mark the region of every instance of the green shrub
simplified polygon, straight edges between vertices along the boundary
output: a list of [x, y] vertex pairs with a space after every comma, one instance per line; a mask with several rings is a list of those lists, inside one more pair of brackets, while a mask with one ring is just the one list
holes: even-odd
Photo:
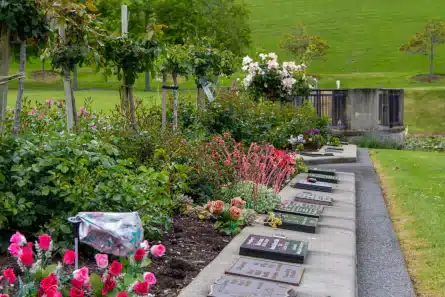
[[404, 148], [410, 150], [416, 150], [437, 151], [441, 152], [445, 151], [445, 137], [441, 136], [431, 136], [427, 137], [407, 137], [405, 141], [405, 145]]
[[402, 149], [403, 145], [397, 142], [390, 140], [382, 140], [376, 136], [374, 135], [365, 135], [367, 136], [363, 136], [357, 137], [352, 139], [352, 143], [355, 144], [360, 147], [365, 148], [387, 149]]
[[89, 134], [79, 136], [65, 133], [29, 134], [19, 137], [2, 139], [0, 143], [0, 205], [0, 229], [21, 230], [28, 233], [35, 233], [42, 229], [47, 229], [60, 241], [67, 240], [71, 236], [71, 229], [65, 219], [81, 211], [103, 211], [118, 212], [139, 211], [149, 236], [159, 236], [162, 232], [161, 228], [169, 225], [172, 202], [170, 191], [171, 186], [169, 182], [170, 175], [168, 171], [158, 171], [142, 166], [137, 167], [132, 159], [119, 159], [120, 151], [114, 146], [94, 138]]
[[279, 195], [275, 193], [273, 189], [268, 187], [264, 185], [257, 185], [250, 181], [242, 181], [230, 186], [223, 187], [221, 190], [222, 194], [222, 201], [230, 203], [231, 199], [235, 197], [239, 197], [245, 201], [246, 201], [246, 208], [253, 209], [259, 213], [267, 213], [271, 211], [276, 207], [281, 204], [281, 199]]

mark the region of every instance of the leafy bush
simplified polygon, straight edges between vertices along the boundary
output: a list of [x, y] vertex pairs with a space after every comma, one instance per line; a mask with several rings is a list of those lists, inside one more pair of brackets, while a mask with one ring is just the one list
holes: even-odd
[[254, 183], [250, 181], [242, 181], [233, 185], [222, 188], [222, 200], [225, 202], [229, 202], [234, 197], [239, 197], [248, 203], [246, 203], [246, 208], [253, 209], [259, 213], [267, 213], [273, 210], [276, 206], [280, 205], [281, 201], [280, 196], [271, 189], [264, 185], [259, 185]]
[[365, 135], [367, 136], [362, 136], [354, 138], [351, 143], [353, 143], [360, 147], [366, 148], [387, 149], [401, 149], [403, 148], [403, 144], [390, 140], [382, 140], [378, 137], [373, 135]]
[[441, 136], [432, 136], [428, 137], [407, 137], [406, 139], [404, 148], [410, 150], [418, 150], [437, 151], [441, 151], [439, 152], [445, 151], [445, 137]]
[[33, 233], [42, 229], [50, 231], [56, 239], [65, 240], [72, 231], [65, 219], [81, 211], [107, 211], [116, 212], [139, 211], [149, 236], [160, 236], [162, 228], [169, 226], [171, 199], [170, 192], [169, 173], [142, 166], [136, 167], [132, 159], [119, 159], [120, 151], [114, 146], [94, 138], [90, 134], [78, 136], [64, 133], [48, 133], [35, 135], [30, 134], [19, 137], [3, 139], [0, 144], [0, 167], [2, 174], [0, 178], [0, 212], [5, 215], [0, 217], [0, 229], [18, 229]]

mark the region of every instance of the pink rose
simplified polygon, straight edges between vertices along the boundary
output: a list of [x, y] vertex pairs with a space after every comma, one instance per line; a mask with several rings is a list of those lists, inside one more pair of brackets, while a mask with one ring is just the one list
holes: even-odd
[[52, 100], [47, 99], [45, 102], [45, 104], [49, 105], [50, 106], [51, 106], [53, 102], [52, 101]]
[[47, 235], [48, 234], [44, 234], [38, 237], [39, 245], [41, 250], [46, 251], [50, 249], [51, 243], [51, 236]]
[[209, 210], [212, 214], [217, 215], [223, 214], [225, 205], [223, 201], [218, 200], [213, 202]]
[[229, 210], [229, 215], [232, 219], [237, 220], [241, 217], [241, 209], [235, 206], [232, 206]]
[[7, 294], [1, 294], [0, 292], [0, 297], [9, 297], [9, 295]]
[[144, 240], [140, 245], [140, 247], [146, 250], [149, 250], [150, 249], [150, 245], [147, 240]]
[[88, 269], [87, 267], [83, 267], [79, 269], [74, 271], [73, 274], [73, 279], [74, 279], [79, 282], [83, 282], [84, 285], [88, 284], [89, 280], [89, 274]]
[[108, 266], [108, 255], [104, 254], [96, 254], [95, 257], [96, 263], [99, 268], [104, 269]]
[[58, 106], [62, 106], [62, 101], [60, 100], [58, 100], [57, 103]]
[[36, 113], [36, 109], [32, 109], [28, 114], [29, 115], [34, 115]]
[[231, 206], [235, 206], [241, 209], [245, 207], [244, 206], [246, 202], [244, 201], [239, 197], [234, 197], [236, 198], [231, 199]]
[[166, 248], [161, 244], [157, 245], [155, 245], [151, 247], [151, 254], [155, 255], [153, 256], [161, 257], [165, 254]]
[[10, 241], [12, 243], [19, 244], [17, 245], [21, 246], [25, 245], [27, 241], [26, 240], [25, 236], [18, 232], [15, 233], [15, 234], [11, 236]]
[[8, 248], [8, 250], [12, 256], [17, 257], [19, 257], [21, 255], [22, 251], [21, 247], [17, 244], [16, 243], [12, 243]]
[[146, 282], [150, 285], [155, 285], [157, 282], [157, 280], [154, 274], [150, 272], [146, 272], [145, 274], [144, 272], [144, 278], [145, 282]]

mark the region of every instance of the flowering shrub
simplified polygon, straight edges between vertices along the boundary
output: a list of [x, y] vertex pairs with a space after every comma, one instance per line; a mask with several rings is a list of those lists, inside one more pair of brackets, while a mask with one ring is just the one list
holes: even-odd
[[108, 254], [98, 254], [94, 257], [102, 275], [90, 273], [87, 267], [83, 267], [70, 273], [70, 269], [64, 269], [64, 265], [72, 265], [77, 255], [71, 250], [67, 250], [64, 255], [62, 263], [55, 265], [47, 265], [54, 249], [51, 236], [45, 234], [40, 236], [34, 245], [17, 231], [10, 239], [9, 253], [16, 259], [25, 279], [16, 276], [12, 268], [5, 269], [0, 277], [0, 291], [3, 287], [2, 297], [9, 297], [8, 289], [16, 283], [19, 278], [17, 297], [40, 297], [44, 296], [49, 297], [119, 296], [123, 297], [136, 296], [154, 296], [149, 293], [149, 288], [157, 283], [155, 275], [150, 272], [142, 272], [150, 265], [150, 257], [162, 257], [165, 253], [165, 247], [159, 244], [151, 247], [146, 240], [142, 243], [140, 248], [136, 250], [135, 254], [127, 258], [123, 258], [119, 261], [113, 261], [109, 264]]
[[244, 207], [246, 203], [245, 201], [238, 197], [231, 199], [230, 204], [227, 204], [220, 200], [216, 201], [209, 201], [203, 211], [200, 215], [201, 218], [205, 217], [208, 213], [212, 218], [216, 219], [215, 228], [229, 235], [235, 235], [239, 234], [241, 230], [240, 226], [244, 224], [243, 215], [246, 211]]
[[284, 62], [280, 64], [275, 53], [260, 54], [260, 61], [256, 62], [251, 58], [247, 56], [243, 59], [243, 65], [242, 70], [248, 73], [243, 81], [245, 89], [251, 93], [256, 98], [265, 98], [274, 101], [279, 99], [281, 101], [288, 101], [293, 96], [301, 96], [308, 95], [312, 86], [309, 84], [305, 74], [306, 65], [302, 64], [298, 65], [294, 62]]
[[222, 163], [233, 171], [235, 176], [235, 180], [240, 181], [251, 181], [256, 184], [266, 185], [273, 188], [276, 192], [280, 191], [283, 184], [291, 175], [295, 174], [296, 154], [283, 151], [275, 148], [269, 144], [264, 144], [260, 145], [253, 142], [247, 152], [244, 151], [241, 143], [236, 142], [229, 133], [224, 133], [224, 137], [215, 137], [207, 145], [208, 153], [212, 155], [214, 162]]

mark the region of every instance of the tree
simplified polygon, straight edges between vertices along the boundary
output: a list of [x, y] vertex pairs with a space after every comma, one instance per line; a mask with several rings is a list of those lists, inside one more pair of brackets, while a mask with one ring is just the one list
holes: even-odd
[[434, 73], [434, 61], [436, 57], [435, 50], [438, 45], [445, 43], [445, 22], [440, 20], [436, 19], [425, 25], [424, 30], [421, 32], [415, 34], [407, 43], [402, 45], [400, 49], [401, 51], [411, 53], [422, 54], [428, 56], [429, 60], [429, 77], [430, 83], [433, 79]]
[[[182, 45], [169, 45], [159, 59], [159, 70], [163, 76], [163, 84], [166, 85], [166, 73], [171, 74], [173, 79], [173, 128], [175, 131], [178, 127], [178, 87], [179, 89], [178, 80], [178, 76], [188, 76], [192, 72], [192, 68], [191, 57], [188, 52], [186, 47]], [[163, 89], [163, 117], [163, 127], [165, 127], [166, 112], [166, 108], [165, 104], [166, 98], [165, 89]]]
[[324, 40], [317, 36], [312, 36], [307, 33], [306, 28], [302, 25], [298, 25], [293, 32], [288, 34], [284, 35], [281, 41], [281, 47], [296, 57], [300, 63], [301, 62], [310, 63], [312, 60], [325, 57], [329, 48], [328, 42]]
[[102, 61], [97, 50], [103, 45], [101, 41], [105, 35], [96, 21], [96, 14], [97, 10], [92, 1], [88, 0], [85, 4], [79, 3], [75, 0], [62, 0], [55, 2], [51, 0], [39, 0], [47, 11], [53, 25], [53, 31], [49, 39], [49, 45], [45, 51], [44, 56], [51, 61], [52, 67], [56, 69], [60, 69], [63, 76], [64, 84], [67, 121], [67, 126], [68, 130], [72, 130], [77, 120], [76, 107], [76, 103], [72, 86], [71, 73], [76, 65], [89, 64], [95, 62], [100, 65]]
[[143, 40], [132, 38], [130, 34], [121, 37], [111, 36], [106, 39], [105, 44], [102, 50], [102, 55], [105, 61], [106, 74], [110, 74], [114, 69], [114, 72], [122, 82], [121, 93], [121, 107], [124, 112], [130, 115], [132, 128], [136, 131], [137, 125], [135, 111], [135, 104], [133, 94], [133, 86], [139, 74], [144, 72], [148, 69], [153, 71], [155, 59], [160, 55], [162, 48], [159, 42], [152, 36], [156, 36], [149, 32]]
[[200, 81], [205, 80], [212, 81], [214, 77], [222, 75], [230, 76], [235, 72], [237, 59], [235, 55], [230, 50], [221, 50], [214, 47], [214, 40], [203, 38], [195, 43], [188, 45], [188, 54], [191, 58], [192, 75], [194, 76], [197, 89], [197, 94], [196, 98], [197, 106], [203, 108], [205, 105], [205, 99], [202, 93], [203, 88]]
[[39, 40], [44, 39], [48, 31], [48, 29], [44, 13], [40, 8], [39, 3], [35, 0], [23, 0], [19, 1], [13, 0], [4, 0], [0, 2], [0, 133], [2, 133], [6, 112], [8, 89], [9, 71], [11, 55], [11, 47], [15, 44], [20, 44], [20, 73], [13, 78], [19, 78], [19, 89], [16, 106], [17, 112], [15, 117], [14, 131], [18, 131], [17, 125], [20, 125], [21, 99], [23, 95], [24, 81], [24, 59], [26, 59], [26, 41], [29, 39]]
[[251, 31], [248, 22], [249, 16], [249, 12], [245, 5], [234, 0], [153, 0], [153, 11], [155, 12], [157, 21], [168, 26], [165, 32], [165, 36], [166, 42], [174, 44], [185, 44], [189, 39], [208, 37], [215, 40], [215, 46], [221, 49], [226, 49], [231, 51], [237, 55], [243, 54], [248, 48], [251, 43]]

